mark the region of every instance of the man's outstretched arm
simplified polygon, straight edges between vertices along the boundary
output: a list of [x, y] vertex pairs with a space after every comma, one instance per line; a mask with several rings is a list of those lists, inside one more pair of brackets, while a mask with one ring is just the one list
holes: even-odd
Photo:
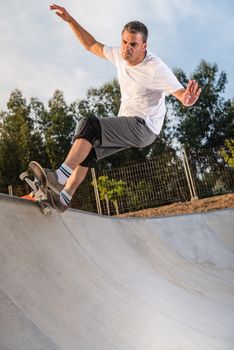
[[182, 89], [178, 90], [171, 95], [175, 96], [184, 106], [189, 107], [195, 104], [199, 97], [201, 92], [201, 88], [199, 88], [198, 83], [194, 80], [190, 80], [186, 88], [187, 89]]
[[55, 10], [55, 13], [61, 18], [68, 23], [73, 31], [80, 42], [87, 50], [96, 55], [103, 58], [106, 58], [103, 52], [103, 47], [104, 45], [96, 41], [96, 39], [89, 33], [68, 13], [64, 7], [59, 6], [55, 4], [54, 4], [50, 6], [50, 10]]

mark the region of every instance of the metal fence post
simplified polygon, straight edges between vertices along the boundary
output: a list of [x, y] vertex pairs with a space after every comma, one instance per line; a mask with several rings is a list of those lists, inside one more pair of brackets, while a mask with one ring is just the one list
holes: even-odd
[[185, 150], [183, 148], [182, 152], [183, 164], [186, 176], [186, 178], [188, 185], [191, 197], [191, 200], [197, 200], [198, 198], [198, 197], [194, 181], [192, 175], [188, 160], [187, 155]]
[[91, 168], [91, 172], [92, 176], [93, 184], [95, 197], [97, 209], [98, 214], [102, 215], [102, 212], [100, 200], [99, 193], [97, 185], [96, 173], [94, 168]]
[[13, 196], [13, 189], [12, 185], [9, 185], [8, 188], [8, 194], [11, 196]]

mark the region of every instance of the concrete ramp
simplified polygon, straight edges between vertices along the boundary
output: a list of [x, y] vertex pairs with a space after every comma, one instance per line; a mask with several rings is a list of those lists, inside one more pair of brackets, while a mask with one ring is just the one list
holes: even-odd
[[0, 194], [0, 350], [159, 350], [234, 350], [234, 210], [224, 210], [200, 214], [146, 219], [121, 219], [104, 217], [72, 210], [60, 215], [54, 211], [50, 217], [43, 216], [35, 204]]

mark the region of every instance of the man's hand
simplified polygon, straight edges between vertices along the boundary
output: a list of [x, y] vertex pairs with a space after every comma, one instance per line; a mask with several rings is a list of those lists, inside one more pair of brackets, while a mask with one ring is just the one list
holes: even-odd
[[61, 18], [65, 21], [67, 22], [71, 22], [72, 17], [70, 15], [66, 10], [64, 7], [59, 6], [55, 4], [54, 4], [50, 6], [50, 10], [55, 10], [55, 13]]
[[181, 101], [181, 102], [184, 106], [189, 107], [195, 104], [199, 97], [201, 92], [201, 88], [199, 88], [198, 83], [194, 80], [189, 80], [189, 82], [186, 89], [176, 91], [173, 95], [174, 96]]
[[201, 88], [199, 88], [198, 83], [194, 80], [190, 80], [184, 93], [184, 95], [182, 101], [183, 105], [188, 107], [193, 105], [197, 101], [199, 97], [201, 92]]

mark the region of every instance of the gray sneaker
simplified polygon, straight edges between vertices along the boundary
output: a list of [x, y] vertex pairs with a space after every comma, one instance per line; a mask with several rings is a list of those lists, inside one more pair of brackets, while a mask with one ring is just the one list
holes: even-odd
[[46, 175], [47, 181], [47, 186], [51, 189], [56, 193], [58, 194], [63, 190], [64, 186], [58, 182], [58, 177], [56, 171], [54, 171], [50, 169], [45, 169], [45, 168], [43, 169]]
[[51, 206], [57, 210], [58, 212], [62, 213], [70, 207], [68, 206], [63, 204], [60, 200], [60, 194], [58, 194], [53, 191], [49, 190], [48, 193], [48, 200]]

